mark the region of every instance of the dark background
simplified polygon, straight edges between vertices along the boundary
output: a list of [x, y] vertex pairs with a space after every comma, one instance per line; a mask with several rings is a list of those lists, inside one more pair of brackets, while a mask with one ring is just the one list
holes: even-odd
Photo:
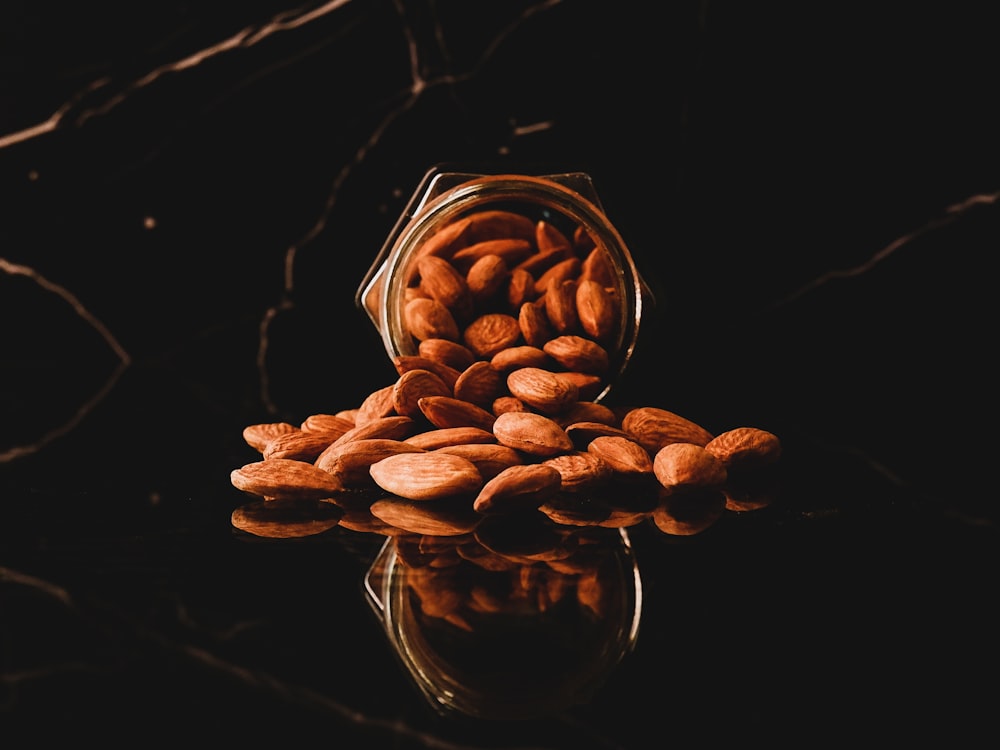
[[[609, 747], [648, 748], [647, 735], [790, 734], [809, 744], [872, 722], [885, 732], [969, 731], [986, 719], [994, 689], [973, 687], [995, 664], [990, 608], [996, 567], [994, 297], [991, 269], [1000, 234], [994, 27], [985, 9], [952, 4], [859, 3], [357, 2], [340, 3], [9, 3], [0, 22], [0, 290], [5, 342], [0, 350], [0, 674], [4, 675], [0, 723], [78, 727], [82, 735], [129, 723], [182, 730], [200, 720], [234, 732], [250, 714], [263, 734], [293, 724], [336, 735], [350, 725], [336, 705], [359, 711], [378, 747], [435, 746], [406, 732], [424, 721], [357, 591], [378, 541], [344, 532], [318, 544], [249, 544], [232, 536], [228, 513], [246, 499], [229, 484], [229, 471], [254, 458], [240, 436], [243, 425], [350, 408], [395, 376], [376, 332], [353, 302], [357, 288], [425, 171], [440, 162], [527, 173], [577, 169], [592, 175], [603, 203], [656, 293], [657, 307], [616, 400], [671, 409], [717, 432], [744, 424], [769, 429], [783, 439], [787, 477], [778, 506], [682, 544], [644, 528], [635, 532], [648, 590], [640, 653], [585, 718]], [[555, 747], [579, 735], [558, 722], [517, 736], [521, 743]], [[485, 746], [501, 737], [473, 729], [462, 741]], [[361, 654], [366, 666], [344, 673], [346, 652]], [[453, 728], [432, 723], [428, 734], [445, 743]]]

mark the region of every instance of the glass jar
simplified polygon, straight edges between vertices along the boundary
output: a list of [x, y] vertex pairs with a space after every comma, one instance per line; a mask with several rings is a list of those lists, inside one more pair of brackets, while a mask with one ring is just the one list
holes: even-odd
[[[433, 168], [424, 177], [358, 290], [356, 301], [377, 328], [390, 358], [419, 355], [422, 337], [442, 337], [467, 346], [472, 338], [473, 321], [485, 315], [495, 316], [487, 322], [512, 327], [511, 318], [519, 324], [522, 336], [505, 340], [506, 346], [532, 345], [540, 349], [553, 338], [562, 338], [545, 351], [558, 349], [567, 356], [557, 368], [566, 371], [582, 370], [580, 400], [601, 401], [627, 366], [637, 341], [644, 306], [653, 300], [622, 237], [605, 214], [589, 176], [581, 172], [543, 175], [468, 173]], [[493, 256], [478, 265], [482, 276], [474, 290], [475, 301], [471, 307], [466, 296], [448, 309], [452, 316], [443, 327], [417, 332], [408, 305], [414, 297], [426, 297], [418, 267], [429, 255], [449, 261], [463, 278], [484, 255]], [[472, 347], [478, 359], [491, 359], [496, 352], [492, 339]], [[505, 274], [502, 288], [483, 291], [501, 272]], [[522, 270], [529, 269], [533, 279], [527, 281]]]

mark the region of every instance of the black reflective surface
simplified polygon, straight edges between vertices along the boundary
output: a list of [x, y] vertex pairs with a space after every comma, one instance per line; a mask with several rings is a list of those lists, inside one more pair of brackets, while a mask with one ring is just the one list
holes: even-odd
[[[689, 3], [659, 9], [586, 2], [354, 2], [316, 4], [39, 4], [6, 12], [0, 27], [0, 302], [4, 323], [0, 384], [0, 728], [22, 748], [54, 738], [153, 743], [201, 738], [380, 748], [642, 748], [737, 739], [813, 745], [869, 737], [886, 744], [931, 736], [957, 748], [992, 726], [995, 708], [997, 520], [994, 462], [996, 305], [990, 268], [1000, 237], [991, 24], [938, 2], [926, 7]], [[614, 399], [673, 410], [716, 433], [745, 424], [773, 431], [784, 444], [778, 495], [766, 509], [725, 515], [703, 534], [676, 538], [645, 522], [627, 529], [642, 584], [636, 642], [584, 701], [516, 721], [437, 715], [402, 664], [365, 586], [387, 536], [339, 526], [307, 540], [261, 539], [234, 531], [229, 514], [250, 499], [230, 484], [230, 471], [256, 458], [241, 436], [244, 425], [346, 410], [396, 377], [376, 332], [353, 301], [358, 286], [427, 168], [455, 162], [511, 171], [585, 170], [657, 295], [656, 314]]]

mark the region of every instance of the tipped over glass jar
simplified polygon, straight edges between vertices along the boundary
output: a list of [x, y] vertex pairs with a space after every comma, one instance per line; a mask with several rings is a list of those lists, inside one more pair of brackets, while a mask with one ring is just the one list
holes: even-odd
[[[475, 361], [489, 361], [500, 373], [525, 366], [558, 373], [557, 389], [569, 392], [557, 398], [600, 401], [622, 375], [635, 349], [644, 307], [653, 300], [622, 237], [605, 214], [589, 175], [578, 172], [537, 176], [518, 174], [481, 174], [430, 169], [398, 221], [358, 291], [356, 301], [377, 327], [390, 358], [417, 357], [451, 364], [459, 373]], [[545, 412], [552, 404], [538, 404]]]

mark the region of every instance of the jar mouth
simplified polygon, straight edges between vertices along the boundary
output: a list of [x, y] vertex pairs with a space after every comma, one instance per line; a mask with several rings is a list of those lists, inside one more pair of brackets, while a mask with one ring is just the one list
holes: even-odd
[[[385, 349], [391, 359], [417, 355], [420, 341], [406, 315], [407, 303], [414, 294], [418, 263], [427, 255], [449, 257], [448, 252], [427, 249], [447, 233], [463, 223], [480, 226], [478, 219], [487, 213], [504, 212], [524, 217], [511, 232], [510, 239], [529, 239], [534, 254], [541, 255], [536, 236], [526, 237], [529, 222], [534, 234], [543, 225], [553, 236], [569, 240], [576, 265], [581, 266], [593, 248], [602, 262], [601, 291], [594, 288], [603, 304], [606, 293], [613, 305], [613, 323], [593, 324], [598, 330], [585, 331], [559, 322], [554, 333], [576, 335], [598, 341], [608, 356], [599, 387], [591, 390], [585, 400], [600, 401], [627, 366], [636, 344], [642, 311], [644, 285], [624, 240], [603, 212], [588, 176], [578, 173], [538, 176], [514, 174], [474, 175], [447, 173], [435, 175], [411, 204], [410, 215], [400, 220], [357, 298], [380, 331]], [[503, 230], [470, 230], [456, 256], [489, 239], [502, 239]], [[514, 268], [522, 258], [512, 255], [507, 267]], [[512, 306], [503, 313], [516, 318], [519, 311]]]

